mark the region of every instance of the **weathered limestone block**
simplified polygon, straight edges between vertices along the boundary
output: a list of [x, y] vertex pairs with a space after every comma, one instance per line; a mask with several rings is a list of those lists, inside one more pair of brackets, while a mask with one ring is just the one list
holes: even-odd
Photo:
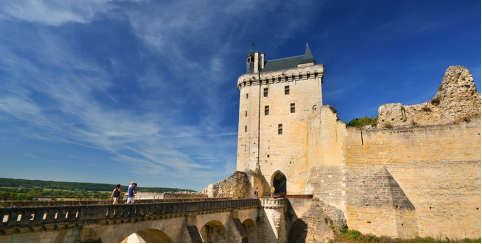
[[440, 109], [442, 110], [441, 117], [442, 122], [449, 122], [456, 121], [465, 117], [470, 117], [481, 114], [481, 99], [474, 82], [471, 72], [463, 66], [458, 65], [456, 66], [450, 66], [446, 71], [443, 80], [435, 97], [440, 98]]

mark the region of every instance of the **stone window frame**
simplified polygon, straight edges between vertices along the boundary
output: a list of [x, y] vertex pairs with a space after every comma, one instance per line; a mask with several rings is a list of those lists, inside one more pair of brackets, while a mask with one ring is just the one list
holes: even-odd
[[245, 126], [245, 132], [247, 132], [247, 126]]
[[290, 103], [290, 111], [291, 113], [295, 113], [295, 103]]
[[263, 88], [263, 97], [268, 97], [268, 92], [269, 92], [268, 88]]
[[265, 110], [264, 108], [265, 114], [264, 112], [265, 116], [269, 115], [269, 105], [265, 106]]
[[283, 133], [283, 131], [282, 124], [278, 124], [278, 135], [284, 134]]
[[290, 93], [290, 88], [288, 84], [286, 87], [285, 85], [285, 95], [289, 95]]

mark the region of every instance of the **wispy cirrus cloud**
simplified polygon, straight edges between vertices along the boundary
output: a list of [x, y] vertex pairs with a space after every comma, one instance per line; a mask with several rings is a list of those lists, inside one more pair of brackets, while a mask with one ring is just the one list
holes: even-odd
[[97, 15], [113, 10], [115, 5], [110, 4], [111, 0], [85, 0], [80, 2], [56, 0], [48, 1], [26, 0], [19, 0], [17, 1], [5, 1], [1, 3], [0, 19], [13, 19], [30, 22], [39, 23], [47, 25], [58, 26], [67, 23], [90, 23]]

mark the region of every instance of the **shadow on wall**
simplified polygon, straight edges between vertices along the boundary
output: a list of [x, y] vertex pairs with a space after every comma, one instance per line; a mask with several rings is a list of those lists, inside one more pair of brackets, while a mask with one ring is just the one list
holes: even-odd
[[226, 243], [227, 241], [226, 229], [222, 223], [218, 221], [210, 221], [201, 228], [200, 232], [203, 242], [208, 243]]
[[287, 242], [293, 243], [318, 242], [326, 242], [334, 238], [334, 229], [346, 226], [346, 220], [343, 211], [321, 201], [315, 201], [312, 199], [288, 199], [287, 205], [287, 209], [285, 213], [287, 233]]

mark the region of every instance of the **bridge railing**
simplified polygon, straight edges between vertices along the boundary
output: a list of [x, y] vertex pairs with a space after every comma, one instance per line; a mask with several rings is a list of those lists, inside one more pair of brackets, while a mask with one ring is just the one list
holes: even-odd
[[[86, 205], [111, 205], [113, 201], [111, 199], [105, 200], [87, 200], [73, 199], [71, 200], [51, 200], [47, 201], [45, 200], [41, 201], [35, 200], [18, 200], [4, 201], [0, 201], [0, 208], [26, 207], [33, 206], [37, 207], [46, 206], [63, 206]], [[229, 200], [233, 198], [201, 198], [197, 197], [189, 198], [185, 198], [180, 198], [158, 199], [136, 199], [134, 203], [162, 203], [171, 202], [175, 203], [182, 202], [189, 202], [208, 201]], [[125, 204], [125, 201], [119, 201], [119, 204]]]
[[189, 202], [175, 202], [151, 203], [108, 205], [53, 206], [41, 207], [26, 207], [0, 208], [0, 218], [1, 222], [0, 229], [16, 227], [28, 227], [49, 224], [55, 224], [62, 225], [83, 222], [118, 221], [135, 218], [148, 219], [163, 218], [181, 216], [190, 212], [201, 211], [227, 211], [233, 209], [237, 209], [262, 206], [259, 199], [242, 199], [240, 200], [222, 200]]

